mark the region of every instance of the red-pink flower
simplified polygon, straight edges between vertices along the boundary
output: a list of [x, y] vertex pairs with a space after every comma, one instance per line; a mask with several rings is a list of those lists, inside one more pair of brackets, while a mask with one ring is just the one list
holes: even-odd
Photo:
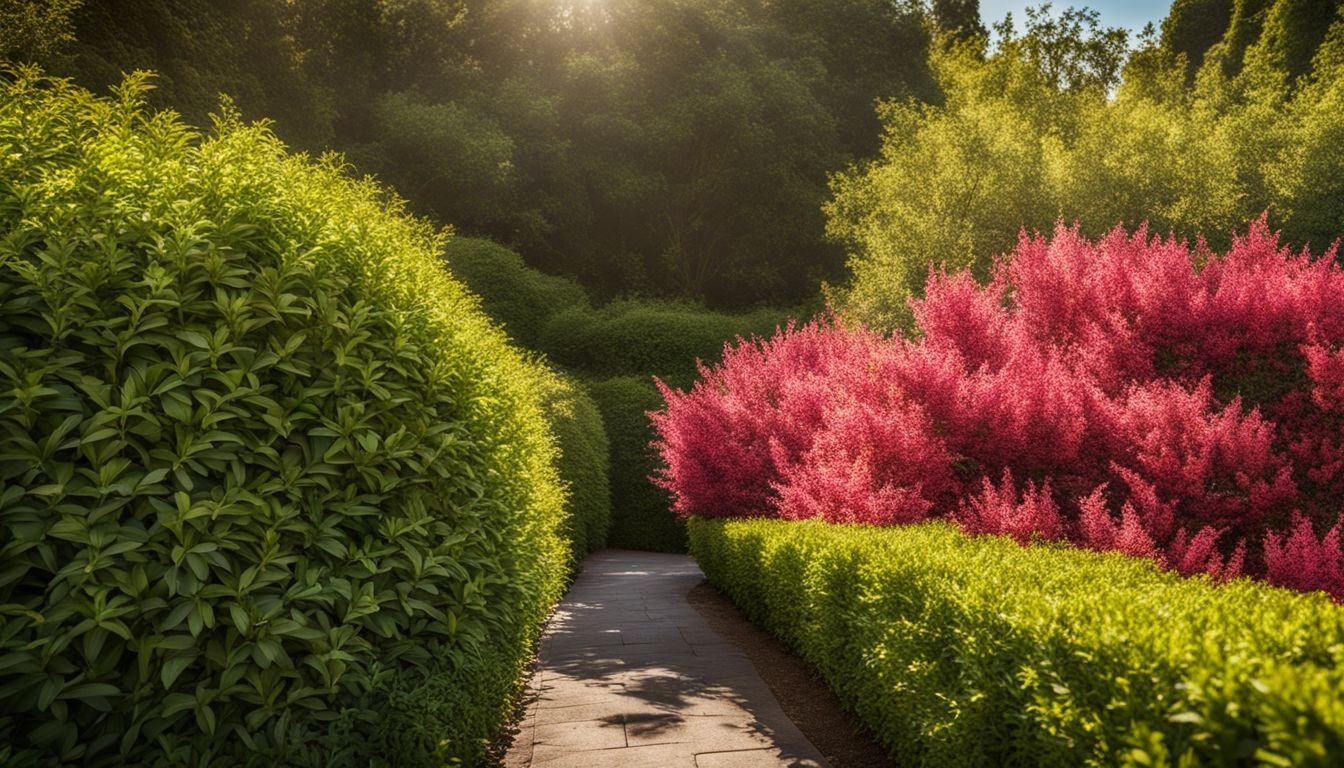
[[706, 368], [690, 393], [664, 389], [668, 408], [653, 417], [665, 465], [656, 481], [672, 492], [677, 514], [712, 516], [762, 515], [892, 524], [949, 516], [970, 533], [1067, 540], [1079, 546], [1145, 557], [1180, 573], [1224, 580], [1244, 573], [1298, 589], [1321, 589], [1344, 601], [1339, 540], [1344, 478], [1344, 277], [1331, 249], [1320, 259], [1282, 248], [1262, 216], [1220, 256], [1183, 241], [1116, 229], [1095, 242], [1061, 224], [1050, 238], [1022, 236], [1015, 253], [997, 263], [991, 281], [982, 287], [969, 275], [931, 272], [923, 297], [911, 303], [918, 328], [910, 338], [890, 338], [828, 318], [727, 347], [722, 364]]

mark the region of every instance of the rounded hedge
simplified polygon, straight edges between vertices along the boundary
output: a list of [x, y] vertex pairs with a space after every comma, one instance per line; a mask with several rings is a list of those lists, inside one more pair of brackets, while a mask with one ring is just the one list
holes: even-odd
[[376, 185], [348, 180], [338, 162], [290, 156], [266, 128], [225, 117], [206, 139], [170, 115], [145, 111], [142, 82], [132, 78], [114, 98], [96, 98], [68, 84], [21, 71], [0, 82], [0, 745], [6, 765], [82, 764], [423, 765], [477, 759], [509, 709], [525, 656], [564, 578], [563, 503], [532, 367], [511, 348], [439, 262], [441, 236], [407, 215]]
[[506, 331], [519, 343], [529, 348], [537, 348], [542, 329], [554, 313], [569, 309], [587, 309], [589, 305], [587, 295], [579, 284], [570, 279], [549, 275], [528, 267], [517, 253], [489, 240], [454, 236], [446, 244], [444, 256], [453, 274], [481, 297], [482, 308], [492, 317], [505, 326]]
[[543, 391], [542, 402], [559, 450], [556, 466], [569, 491], [567, 524], [564, 532], [570, 541], [571, 561], [576, 565], [588, 554], [605, 547], [611, 518], [610, 447], [602, 417], [594, 401], [583, 384], [573, 377], [562, 373], [549, 373]]
[[738, 336], [769, 335], [786, 320], [787, 312], [765, 309], [746, 314], [724, 314], [688, 304], [627, 300], [612, 303], [596, 311], [578, 307], [556, 313], [545, 326], [539, 338], [539, 348], [561, 364], [596, 375], [613, 376], [634, 375], [659, 376], [676, 386], [688, 386], [695, 379], [696, 360], [717, 361], [721, 357], [725, 343], [735, 340]]
[[589, 389], [606, 425], [611, 451], [611, 486], [612, 504], [611, 527], [608, 542], [611, 547], [653, 551], [686, 552], [686, 528], [671, 511], [671, 500], [667, 492], [653, 484], [650, 478], [657, 466], [656, 455], [650, 445], [654, 437], [648, 413], [663, 407], [663, 399], [650, 377], [628, 376], [593, 383]]

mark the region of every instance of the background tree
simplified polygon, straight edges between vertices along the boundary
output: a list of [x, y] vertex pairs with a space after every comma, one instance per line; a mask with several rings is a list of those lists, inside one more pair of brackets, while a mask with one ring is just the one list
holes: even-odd
[[75, 39], [71, 16], [80, 6], [84, 0], [0, 0], [0, 60], [35, 61], [47, 58]]
[[986, 35], [988, 31], [981, 20], [978, 0], [933, 0], [931, 7], [934, 24], [942, 32], [957, 40], [966, 40]]
[[[888, 98], [931, 99], [936, 95], [924, 56], [929, 41], [928, 10], [917, 2], [673, 0], [612, 4], [545, 0], [245, 0], [224, 4], [195, 0], [107, 0], [86, 6], [71, 17], [78, 41], [63, 55], [48, 55], [50, 67], [98, 89], [118, 81], [122, 71], [143, 68], [159, 72], [154, 100], [201, 125], [226, 92], [246, 115], [270, 117], [277, 133], [302, 149], [344, 151], [357, 172], [374, 173], [408, 197], [412, 207], [471, 234], [485, 235], [515, 247], [534, 267], [577, 277], [599, 298], [635, 294], [690, 299], [729, 309], [800, 301], [843, 274], [843, 251], [822, 237], [827, 174], [876, 149], [875, 101]], [[973, 17], [973, 2], [958, 11]]]
[[[1224, 246], [1233, 228], [1267, 210], [1290, 244], [1325, 247], [1344, 227], [1338, 146], [1344, 131], [1340, 66], [1344, 20], [1337, 7], [1330, 23], [1319, 22], [1320, 9], [1292, 0], [1276, 0], [1255, 13], [1249, 5], [1237, 4], [1222, 38], [1211, 46], [1194, 80], [1187, 80], [1187, 53], [1198, 53], [1196, 46], [1174, 51], [1171, 19], [1161, 42], [1147, 34], [1134, 51], [1126, 51], [1124, 31], [1102, 29], [1092, 11], [1028, 10], [1025, 32], [1015, 36], [1008, 24], [998, 26], [999, 42], [987, 59], [966, 44], [931, 54], [944, 102], [938, 105], [894, 101], [883, 108], [883, 147], [880, 159], [853, 167], [833, 180], [828, 230], [850, 248], [854, 280], [847, 299], [850, 312], [885, 328], [907, 321], [906, 299], [918, 290], [930, 265], [969, 266], [983, 277], [993, 256], [1010, 250], [1020, 231], [1047, 231], [1059, 217], [1095, 235], [1120, 224], [1132, 227], [1146, 221], [1153, 229]], [[1312, 36], [1286, 31], [1307, 18], [1318, 19], [1320, 44], [1311, 47]], [[1232, 75], [1227, 74], [1232, 49], [1241, 51]], [[1173, 19], [1190, 13], [1188, 5], [1173, 9]]]

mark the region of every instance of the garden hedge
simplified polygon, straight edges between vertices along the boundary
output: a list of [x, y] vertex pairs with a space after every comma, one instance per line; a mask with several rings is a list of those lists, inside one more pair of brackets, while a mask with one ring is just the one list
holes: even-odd
[[570, 279], [549, 275], [528, 267], [517, 253], [489, 240], [454, 236], [445, 245], [444, 256], [453, 274], [481, 297], [482, 308], [493, 318], [500, 322], [515, 341], [529, 349], [537, 349], [542, 331], [553, 314], [566, 310], [587, 310], [589, 305], [587, 295], [579, 284]]
[[652, 427], [647, 414], [661, 406], [662, 399], [651, 378], [639, 376], [615, 377], [592, 384], [589, 390], [600, 411], [610, 439], [612, 514], [608, 544], [613, 547], [652, 551], [686, 552], [685, 526], [669, 511], [671, 502], [667, 492], [655, 486], [649, 479], [656, 468], [656, 459], [650, 444], [653, 438]]
[[143, 104], [144, 80], [133, 77], [110, 99], [23, 70], [0, 80], [0, 761], [8, 765], [432, 765], [477, 761], [511, 708], [525, 658], [564, 581], [563, 501], [533, 365], [512, 348], [438, 260], [443, 238], [372, 184], [351, 181], [339, 162], [291, 156], [266, 128], [223, 116], [210, 138]]
[[544, 408], [558, 447], [557, 468], [569, 491], [567, 524], [563, 532], [570, 541], [571, 561], [576, 566], [587, 554], [605, 548], [611, 519], [610, 448], [601, 413], [586, 387], [574, 377], [559, 373], [547, 373], [542, 399]]
[[695, 519], [689, 522], [691, 549], [709, 579], [739, 604], [751, 618], [795, 648], [879, 737], [899, 766], [1245, 765], [1326, 766], [1344, 753], [1344, 610], [1321, 594], [1300, 594], [1241, 579], [1221, 586], [1160, 571], [1147, 560], [1046, 545], [1022, 546], [1004, 537], [966, 537], [944, 522], [886, 528], [756, 519], [732, 521]]
[[718, 361], [726, 344], [739, 336], [768, 335], [786, 321], [787, 313], [777, 310], [762, 310], [742, 315], [713, 312], [693, 305], [633, 300], [613, 302], [597, 310], [578, 307], [555, 313], [539, 337], [538, 348], [558, 363], [593, 376], [658, 376], [677, 386], [687, 386], [694, 380], [696, 360]]

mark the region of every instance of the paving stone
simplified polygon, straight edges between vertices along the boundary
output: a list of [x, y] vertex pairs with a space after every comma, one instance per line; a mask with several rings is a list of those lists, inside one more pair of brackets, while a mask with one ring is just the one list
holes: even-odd
[[673, 745], [658, 745], [579, 752], [569, 750], [538, 746], [534, 752], [531, 764], [534, 768], [637, 768], [643, 765], [652, 768], [696, 768], [695, 755], [687, 745], [677, 744]]
[[[579, 647], [573, 646], [552, 646], [546, 657], [546, 661], [558, 663], [574, 663], [579, 661], [600, 662], [608, 659], [624, 663], [625, 657], [625, 647], [618, 641], [612, 644]], [[693, 649], [689, 652], [694, 655]]]
[[716, 632], [706, 626], [681, 626], [679, 631], [685, 640], [689, 643], [694, 645], [703, 644], [732, 644]]
[[671, 710], [663, 708], [656, 704], [633, 696], [606, 696], [601, 699], [574, 706], [555, 706], [539, 708], [534, 717], [538, 725], [567, 722], [577, 722], [598, 720], [624, 723], [629, 717], [664, 716], [670, 714]]
[[699, 753], [695, 757], [696, 768], [821, 768], [824, 764], [813, 759], [802, 757], [792, 757], [776, 749], [759, 749], [755, 750]]
[[534, 732], [535, 745], [566, 748], [572, 750], [600, 750], [627, 746], [624, 718], [617, 717], [613, 719], [603, 719], [544, 724], [538, 724]]
[[748, 718], [737, 716], [723, 716], [691, 717], [674, 716], [636, 719], [626, 722], [626, 739], [630, 746], [670, 743], [682, 743], [693, 744], [697, 752], [745, 750], [774, 747], [774, 741], [760, 726]]
[[698, 614], [694, 613], [694, 609], [688, 609], [685, 611], [669, 611], [649, 609], [645, 611], [647, 617], [651, 622], [681, 624], [693, 621], [699, 618]]
[[621, 630], [622, 641], [626, 645], [642, 645], [651, 644], [660, 645], [666, 643], [679, 643], [684, 641], [679, 628], [674, 627], [652, 626], [647, 625]]
[[618, 656], [628, 667], [643, 666], [694, 666], [700, 658], [689, 644], [677, 640], [677, 643], [661, 644], [646, 644], [626, 646], [606, 652]]
[[607, 551], [590, 556], [580, 577], [552, 619], [540, 645], [540, 668], [528, 683], [533, 700], [504, 763], [509, 768], [741, 768], [796, 766], [822, 768], [828, 765], [785, 714], [748, 659], [736, 646], [721, 639], [686, 601], [686, 593], [704, 578], [692, 561], [683, 555]]
[[573, 706], [605, 700], [625, 693], [625, 686], [623, 682], [615, 681], [605, 681], [599, 682], [575, 680], [558, 680], [545, 682], [537, 688], [538, 707]]
[[600, 630], [587, 632], [567, 632], [554, 635], [549, 638], [549, 648], [553, 651], [575, 648], [586, 648], [623, 645], [623, 641], [620, 630]]

